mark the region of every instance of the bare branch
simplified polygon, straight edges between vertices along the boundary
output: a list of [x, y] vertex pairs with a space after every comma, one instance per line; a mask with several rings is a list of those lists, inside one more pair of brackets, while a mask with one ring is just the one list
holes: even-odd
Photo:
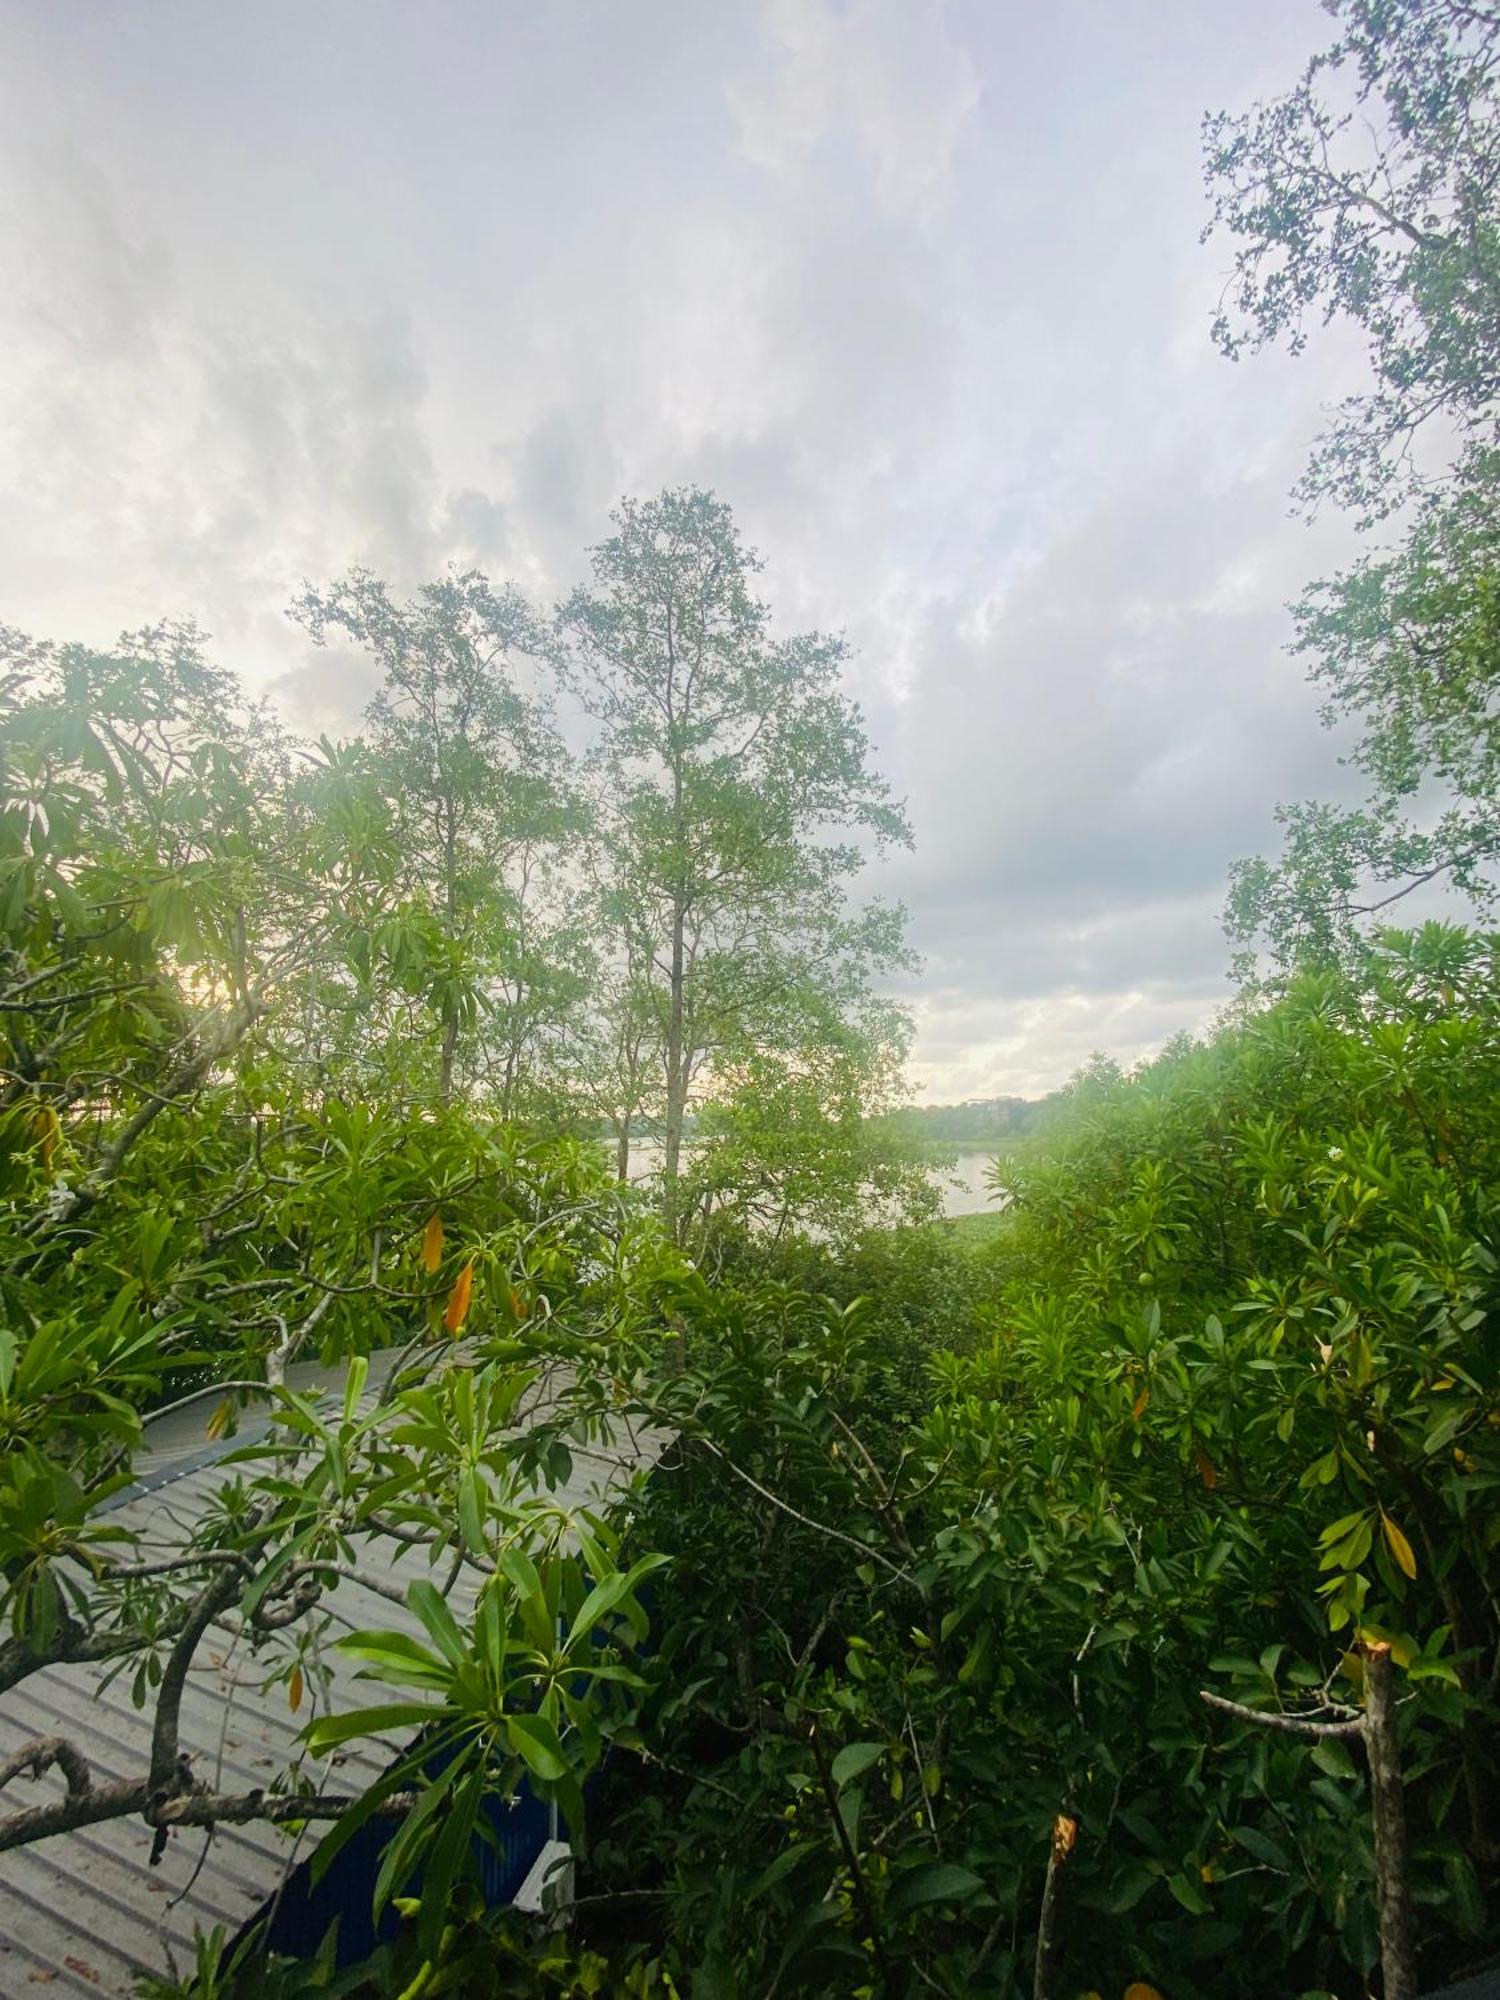
[[840, 1530], [806, 1515], [762, 1485], [710, 1440], [700, 1436], [697, 1440], [731, 1472], [769, 1503], [808, 1528], [855, 1549], [864, 1558], [877, 1563], [900, 1581], [915, 1585], [909, 1572], [889, 1559], [878, 1549]]
[[48, 1769], [55, 1765], [63, 1774], [69, 1796], [79, 1796], [90, 1791], [92, 1783], [90, 1767], [75, 1744], [59, 1735], [32, 1739], [0, 1762], [0, 1789], [25, 1770], [36, 1780]]
[[1365, 1737], [1365, 1723], [1362, 1716], [1330, 1723], [1255, 1709], [1200, 1689], [1200, 1697], [1208, 1704], [1241, 1720], [1308, 1739], [1350, 1738]]

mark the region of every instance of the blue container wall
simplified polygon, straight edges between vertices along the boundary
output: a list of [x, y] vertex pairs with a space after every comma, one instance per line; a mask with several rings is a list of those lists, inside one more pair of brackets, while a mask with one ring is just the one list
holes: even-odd
[[[370, 1820], [347, 1843], [315, 1886], [309, 1860], [297, 1865], [280, 1890], [246, 1923], [241, 1937], [264, 1924], [263, 1940], [271, 1952], [289, 1957], [310, 1958], [321, 1945], [332, 1923], [339, 1923], [337, 1961], [340, 1967], [356, 1962], [399, 1933], [400, 1918], [388, 1905], [377, 1928], [372, 1916], [373, 1890], [387, 1845], [398, 1829], [391, 1820]], [[472, 1851], [484, 1900], [492, 1908], [512, 1902], [550, 1834], [550, 1808], [523, 1783], [514, 1800], [490, 1799], [482, 1814], [488, 1837], [476, 1835]]]

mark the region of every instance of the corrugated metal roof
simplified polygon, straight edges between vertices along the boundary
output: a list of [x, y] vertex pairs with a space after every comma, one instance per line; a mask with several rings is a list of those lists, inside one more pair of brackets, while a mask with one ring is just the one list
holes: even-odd
[[[174, 1832], [158, 1867], [148, 1866], [153, 1834], [142, 1821], [125, 1818], [0, 1855], [0, 1997], [17, 2000], [33, 1995], [129, 1996], [140, 1972], [184, 1972], [192, 1965], [194, 1934], [222, 1924], [232, 1936], [315, 1843], [316, 1834], [289, 1835], [263, 1824]], [[261, 1690], [265, 1667], [236, 1632], [213, 1628], [199, 1650], [182, 1705], [180, 1737], [198, 1775], [215, 1789], [249, 1790], [288, 1767], [313, 1706], [291, 1714], [284, 1687]], [[108, 1665], [72, 1665], [39, 1671], [0, 1698], [0, 1758], [39, 1734], [61, 1734], [78, 1742], [98, 1780], [141, 1775], [149, 1766], [152, 1708], [132, 1705], [129, 1671], [111, 1679]], [[177, 1413], [158, 1427], [119, 1517], [157, 1540], [178, 1541], [192, 1532], [230, 1471], [220, 1461], [247, 1436], [205, 1449], [206, 1405]], [[575, 1450], [571, 1480], [548, 1496], [568, 1506], [596, 1506], [609, 1489], [660, 1455], [664, 1437], [634, 1430], [607, 1449]], [[340, 1625], [420, 1630], [403, 1608], [347, 1579], [326, 1594], [319, 1609]], [[353, 1745], [335, 1761], [309, 1765], [309, 1782], [353, 1786], [377, 1777], [401, 1739]], [[429, 1573], [425, 1555], [382, 1543], [382, 1574], [400, 1584]], [[51, 1771], [36, 1783], [17, 1777], [4, 1793], [3, 1806], [11, 1810], [55, 1796], [61, 1780]], [[305, 1364], [292, 1372], [292, 1385], [305, 1393], [342, 1391], [342, 1371]], [[333, 1656], [333, 1692], [340, 1707], [374, 1699], [367, 1683], [355, 1686], [352, 1665]], [[372, 1359], [370, 1395], [376, 1392], [395, 1351]]]

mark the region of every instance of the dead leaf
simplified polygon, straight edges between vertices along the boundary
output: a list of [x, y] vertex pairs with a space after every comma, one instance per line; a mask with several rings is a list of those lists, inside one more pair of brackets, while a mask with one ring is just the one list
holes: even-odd
[[64, 1957], [63, 1963], [65, 1967], [96, 1985], [100, 1983], [100, 1974], [83, 1960], [70, 1955]]
[[1150, 1398], [1150, 1386], [1143, 1386], [1139, 1392], [1132, 1407], [1132, 1420], [1138, 1422], [1149, 1404]]
[[434, 1212], [427, 1223], [422, 1237], [420, 1254], [423, 1267], [429, 1275], [436, 1273], [440, 1264], [445, 1235], [443, 1222], [439, 1213]]
[[298, 1664], [292, 1670], [288, 1684], [289, 1706], [293, 1713], [297, 1712], [302, 1704], [304, 1692], [304, 1676], [302, 1667]]
[[1381, 1518], [1384, 1535], [1394, 1560], [1407, 1578], [1414, 1580], [1418, 1574], [1416, 1557], [1409, 1541], [1403, 1532], [1381, 1509]]
[[39, 1142], [39, 1158], [44, 1171], [50, 1172], [60, 1132], [60, 1126], [56, 1110], [51, 1106], [45, 1106], [35, 1114], [33, 1121], [33, 1131]]
[[444, 1316], [445, 1330], [451, 1335], [455, 1334], [462, 1328], [468, 1312], [472, 1293], [474, 1265], [475, 1260], [471, 1257], [460, 1272], [447, 1301]]
[[1195, 1443], [1193, 1450], [1195, 1462], [1204, 1487], [1208, 1490], [1216, 1488], [1218, 1475], [1216, 1467], [1203, 1448]]

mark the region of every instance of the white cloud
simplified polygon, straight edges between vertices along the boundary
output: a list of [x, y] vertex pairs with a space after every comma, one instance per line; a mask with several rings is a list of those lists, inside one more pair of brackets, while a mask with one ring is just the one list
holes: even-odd
[[0, 618], [55, 635], [101, 638], [157, 615], [196, 615], [227, 662], [274, 690], [302, 728], [349, 722], [368, 691], [359, 662], [309, 650], [282, 610], [298, 583], [365, 560], [410, 584], [451, 558], [487, 563], [544, 602], [575, 580], [618, 495], [696, 479], [719, 489], [768, 558], [766, 590], [785, 623], [847, 627], [879, 752], [910, 803], [919, 845], [871, 883], [906, 900], [930, 971], [918, 987], [918, 1072], [937, 1094], [1044, 1087], [1098, 1045], [1127, 1057], [1210, 1015], [1224, 989], [1218, 910], [1229, 860], [1270, 840], [1272, 802], [1338, 781], [1298, 665], [1283, 658], [1284, 600], [1340, 557], [1338, 532], [1289, 524], [1283, 496], [1349, 357], [1216, 364], [1205, 323], [1224, 253], [1199, 249], [1198, 114], [1293, 74], [1327, 27], [1314, 0], [1205, 11], [1193, 0], [1003, 10], [984, 0], [770, 0], [762, 10], [563, 0], [529, 11], [458, 0], [370, 17], [358, 0], [206, 11], [183, 0], [91, 12], [86, 34], [44, 0], [12, 0], [12, 58], [0, 71], [0, 272]]
[[741, 150], [748, 159], [771, 173], [799, 180], [815, 179], [823, 162], [819, 151], [847, 128], [872, 175], [875, 198], [885, 215], [918, 222], [936, 216], [949, 198], [956, 152], [965, 126], [981, 100], [981, 81], [971, 57], [951, 39], [941, 4], [914, 7], [899, 0], [861, 0], [839, 8], [819, 0], [764, 0], [765, 33], [778, 62], [772, 78], [730, 84], [728, 94]]

